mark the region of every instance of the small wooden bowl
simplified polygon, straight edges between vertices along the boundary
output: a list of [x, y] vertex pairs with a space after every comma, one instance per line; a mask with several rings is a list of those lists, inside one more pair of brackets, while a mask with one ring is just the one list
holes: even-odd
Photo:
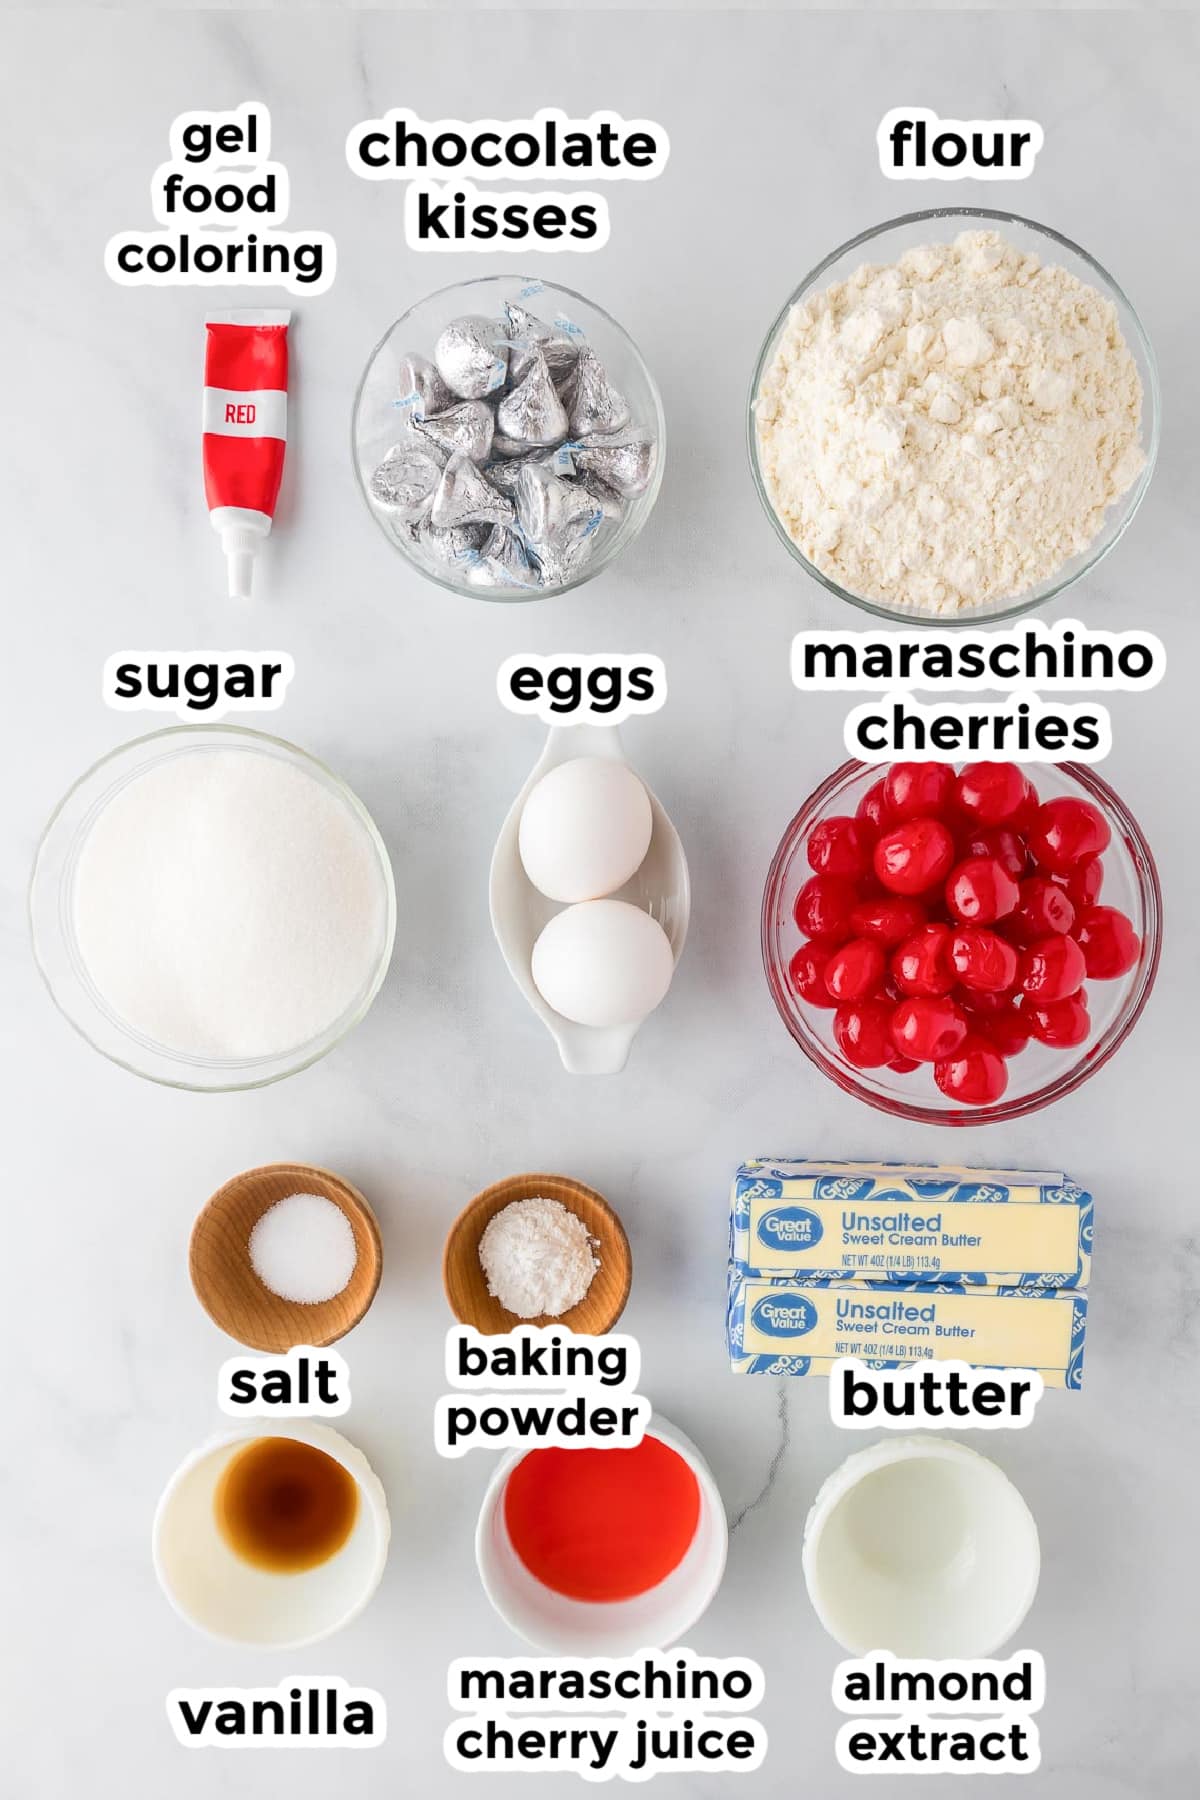
[[[559, 1325], [584, 1334], [603, 1335], [613, 1328], [625, 1307], [632, 1281], [632, 1258], [626, 1234], [617, 1215], [597, 1192], [570, 1178], [537, 1173], [513, 1176], [496, 1183], [476, 1195], [457, 1217], [448, 1235], [443, 1252], [443, 1283], [454, 1317], [487, 1336], [510, 1331], [522, 1323], [539, 1326]], [[479, 1242], [491, 1218], [511, 1202], [539, 1196], [555, 1199], [580, 1218], [597, 1244], [596, 1252], [600, 1265], [582, 1302], [560, 1315], [523, 1320], [507, 1310], [490, 1294], [479, 1257]]]
[[[382, 1245], [378, 1224], [364, 1196], [340, 1176], [315, 1166], [276, 1163], [247, 1171], [232, 1178], [213, 1195], [197, 1217], [190, 1240], [189, 1265], [193, 1287], [202, 1306], [217, 1326], [240, 1343], [259, 1351], [284, 1352], [297, 1344], [330, 1345], [351, 1330], [365, 1315], [379, 1286], [382, 1264]], [[251, 1231], [263, 1213], [280, 1200], [296, 1193], [318, 1193], [338, 1206], [352, 1225], [358, 1260], [346, 1289], [327, 1301], [309, 1306], [275, 1296], [261, 1281], [251, 1265], [248, 1248]]]

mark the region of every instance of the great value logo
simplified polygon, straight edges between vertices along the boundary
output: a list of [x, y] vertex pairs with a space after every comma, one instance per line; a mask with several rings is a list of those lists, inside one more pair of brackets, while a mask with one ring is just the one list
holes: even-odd
[[817, 1179], [814, 1190], [814, 1197], [821, 1200], [852, 1201], [864, 1199], [874, 1192], [875, 1182], [873, 1177], [824, 1176]]
[[802, 1336], [814, 1329], [817, 1323], [817, 1312], [812, 1303], [801, 1295], [766, 1294], [754, 1304], [751, 1313], [752, 1327], [765, 1336], [779, 1338], [793, 1338]]
[[814, 1247], [823, 1237], [823, 1226], [819, 1216], [809, 1209], [799, 1206], [786, 1206], [772, 1209], [761, 1217], [757, 1226], [757, 1236], [761, 1242], [771, 1248], [796, 1250]]

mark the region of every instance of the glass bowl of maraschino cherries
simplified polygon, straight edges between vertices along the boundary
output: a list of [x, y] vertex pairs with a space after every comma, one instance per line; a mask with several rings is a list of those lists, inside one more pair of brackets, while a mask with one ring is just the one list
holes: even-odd
[[1136, 1023], [1152, 990], [1161, 948], [1161, 896], [1154, 861], [1141, 829], [1121, 799], [1090, 767], [979, 761], [959, 766], [937, 762], [845, 763], [812, 794], [789, 824], [770, 867], [762, 907], [762, 948], [767, 979], [779, 1013], [799, 1046], [837, 1085], [883, 1110], [922, 1121], [953, 1125], [1016, 1118], [1070, 1093], [1109, 1061]]

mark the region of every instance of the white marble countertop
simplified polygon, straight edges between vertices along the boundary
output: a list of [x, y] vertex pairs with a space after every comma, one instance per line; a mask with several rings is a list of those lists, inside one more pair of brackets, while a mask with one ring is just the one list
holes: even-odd
[[[18, 1800], [267, 1794], [451, 1795], [466, 1786], [440, 1756], [449, 1657], [517, 1649], [475, 1581], [470, 1534], [491, 1458], [441, 1463], [431, 1451], [431, 1401], [442, 1385], [441, 1239], [458, 1205], [497, 1176], [537, 1166], [578, 1175], [617, 1204], [634, 1244], [635, 1280], [626, 1323], [642, 1339], [646, 1391], [709, 1455], [734, 1524], [728, 1576], [693, 1645], [762, 1661], [771, 1753], [747, 1785], [763, 1796], [841, 1794], [829, 1684], [836, 1656], [803, 1595], [799, 1539], [815, 1487], [854, 1443], [831, 1428], [820, 1383], [735, 1382], [723, 1364], [722, 1299], [727, 1177], [745, 1154], [911, 1156], [1064, 1167], [1096, 1190], [1099, 1223], [1086, 1389], [1048, 1397], [1033, 1429], [987, 1442], [1029, 1498], [1043, 1532], [1044, 1580], [1023, 1638], [1048, 1661], [1042, 1768], [1030, 1790], [1046, 1800], [1185, 1800], [1197, 1770], [1195, 1474], [1200, 1462], [1200, 1248], [1194, 1192], [1198, 847], [1194, 788], [1197, 334], [1195, 20], [1175, 15], [566, 16], [9, 13], [0, 24], [4, 235], [6, 614], [3, 1042], [8, 1125], [2, 1325], [8, 1386], [0, 1526], [3, 1791]], [[886, 1119], [841, 1095], [804, 1063], [775, 1016], [758, 964], [760, 884], [783, 823], [841, 753], [841, 703], [800, 699], [788, 684], [787, 647], [796, 628], [857, 622], [788, 562], [759, 511], [745, 464], [740, 408], [763, 331], [793, 284], [833, 245], [892, 213], [941, 201], [1012, 204], [1086, 244], [1127, 286], [1157, 348], [1167, 397], [1160, 467], [1138, 521], [1110, 559], [1050, 615], [1160, 631], [1172, 666], [1154, 697], [1118, 697], [1109, 774], [1139, 817], [1160, 859], [1170, 931], [1148, 1015], [1113, 1066], [1049, 1114], [955, 1136]], [[275, 728], [335, 766], [374, 811], [394, 858], [401, 920], [390, 979], [365, 1024], [321, 1066], [265, 1092], [205, 1098], [139, 1084], [74, 1038], [42, 992], [25, 944], [23, 890], [39, 829], [64, 788], [101, 753], [144, 727], [101, 706], [100, 666], [121, 648], [287, 648], [298, 673]], [[671, 438], [658, 511], [637, 545], [599, 581], [562, 600], [521, 610], [460, 603], [409, 574], [364, 514], [347, 455], [349, 403], [367, 352], [394, 316], [430, 288], [504, 263], [404, 250], [400, 186], [354, 180], [341, 149], [350, 124], [401, 102], [438, 117], [613, 108], [667, 125], [673, 157], [661, 181], [611, 189], [612, 243], [545, 271], [586, 289], [630, 327], [662, 385]], [[384, 1285], [367, 1320], [345, 1343], [355, 1390], [347, 1431], [371, 1456], [391, 1497], [394, 1547], [382, 1590], [358, 1623], [316, 1651], [285, 1657], [227, 1651], [191, 1634], [157, 1592], [147, 1549], [154, 1500], [175, 1463], [216, 1425], [215, 1373], [229, 1347], [191, 1297], [185, 1249], [192, 1215], [227, 1175], [277, 1157], [337, 1167], [369, 1194], [386, 1233]], [[512, 650], [655, 650], [670, 671], [667, 709], [626, 729], [626, 744], [684, 834], [695, 884], [692, 935], [675, 988], [616, 1080], [572, 1080], [509, 980], [487, 927], [486, 872], [495, 831], [540, 746], [540, 729], [497, 706], [495, 669]], [[295, 304], [293, 433], [281, 515], [248, 610], [230, 608], [198, 471], [201, 291], [117, 290], [100, 268], [108, 234], [149, 220], [148, 182], [178, 110], [266, 99], [293, 190], [292, 222], [335, 232], [341, 268], [331, 293]], [[262, 1684], [295, 1674], [335, 1674], [382, 1689], [391, 1706], [390, 1742], [365, 1756], [195, 1757], [175, 1746], [162, 1707], [171, 1685]], [[1034, 178], [1018, 188], [898, 188], [878, 173], [873, 130], [885, 108], [909, 99], [956, 116], [1035, 116], [1047, 134]], [[698, 1800], [733, 1787], [686, 1775], [670, 1788]], [[491, 1776], [479, 1791], [515, 1797], [528, 1778]]]

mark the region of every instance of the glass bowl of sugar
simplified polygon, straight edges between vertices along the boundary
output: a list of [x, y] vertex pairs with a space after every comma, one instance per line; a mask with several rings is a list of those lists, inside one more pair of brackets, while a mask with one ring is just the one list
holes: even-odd
[[1042, 606], [1092, 570], [1124, 534], [1149, 486], [1159, 443], [1160, 392], [1154, 353], [1138, 314], [1120, 286], [1088, 252], [1049, 227], [1004, 211], [940, 206], [889, 220], [854, 237], [824, 258], [794, 290], [769, 328], [754, 369], [747, 412], [748, 459], [760, 501], [782, 544], [806, 572], [839, 598], [879, 618], [943, 627], [988, 625]]
[[169, 728], [130, 742], [101, 759], [69, 791], [47, 824], [35, 860], [29, 899], [34, 956], [51, 995], [66, 1019], [93, 1047], [124, 1068], [162, 1084], [197, 1091], [226, 1091], [267, 1085], [305, 1068], [329, 1052], [363, 1018], [383, 983], [394, 941], [396, 908], [392, 869], [379, 831], [357, 796], [315, 757], [282, 740], [237, 726], [200, 725]]

